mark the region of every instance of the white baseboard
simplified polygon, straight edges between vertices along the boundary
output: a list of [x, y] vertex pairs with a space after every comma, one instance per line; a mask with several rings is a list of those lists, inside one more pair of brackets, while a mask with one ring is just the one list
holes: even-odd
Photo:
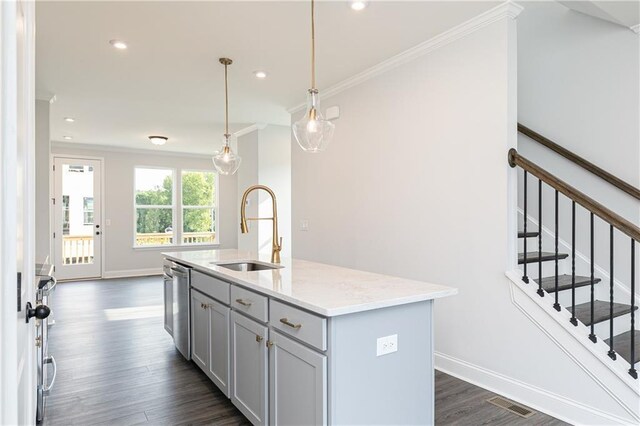
[[148, 276], [163, 275], [162, 268], [148, 268], [146, 269], [125, 270], [113, 271], [104, 271], [102, 278], [104, 279], [121, 278], [133, 277]]
[[498, 373], [436, 351], [435, 356], [435, 369], [518, 402], [538, 411], [572, 424], [587, 425], [617, 425], [636, 424], [626, 420], [594, 409], [578, 402]]

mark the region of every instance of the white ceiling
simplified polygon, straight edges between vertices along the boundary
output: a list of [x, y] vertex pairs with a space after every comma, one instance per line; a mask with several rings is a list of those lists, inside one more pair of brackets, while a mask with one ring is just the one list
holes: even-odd
[[[196, 153], [210, 153], [220, 145], [224, 115], [223, 67], [217, 60], [223, 55], [235, 60], [230, 69], [230, 111], [231, 131], [237, 131], [254, 123], [289, 124], [287, 109], [303, 101], [309, 85], [309, 2], [52, 2], [37, 3], [37, 31], [36, 82], [39, 98], [55, 95], [56, 99], [51, 108], [51, 139], [58, 142], [68, 134], [77, 143]], [[465, 21], [495, 6], [498, 2], [371, 2], [363, 12], [353, 12], [346, 1], [320, 2], [316, 8], [317, 70], [320, 91]], [[170, 141], [162, 147], [152, 146], [146, 139], [151, 134], [167, 135]], [[130, 48], [121, 52], [108, 44], [111, 39], [125, 40]], [[255, 79], [251, 72], [265, 69], [270, 75], [263, 81]], [[63, 117], [73, 117], [77, 122], [65, 123]]]

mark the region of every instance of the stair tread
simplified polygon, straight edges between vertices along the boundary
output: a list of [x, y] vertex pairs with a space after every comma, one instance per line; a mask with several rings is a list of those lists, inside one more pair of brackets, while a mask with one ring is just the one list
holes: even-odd
[[[570, 290], [572, 286], [572, 275], [563, 274], [558, 276], [558, 291]], [[551, 293], [555, 292], [555, 276], [551, 276], [547, 277], [542, 277], [542, 287], [547, 293]], [[586, 286], [590, 286], [591, 281], [590, 277], [580, 276], [575, 275], [575, 287], [577, 288]], [[594, 278], [594, 284], [599, 282], [602, 280], [599, 278]], [[535, 279], [536, 284], [541, 282], [537, 279]]]
[[[614, 350], [624, 359], [631, 364], [631, 330], [625, 332], [614, 337]], [[634, 330], [634, 344], [635, 348], [634, 361], [636, 363], [640, 362], [640, 330]], [[606, 339], [605, 343], [609, 344], [610, 339]]]
[[[539, 261], [539, 256], [538, 250], [534, 252], [527, 252], [527, 263], [534, 263]], [[549, 252], [542, 252], [542, 261], [546, 261], [555, 260], [555, 253]], [[524, 253], [518, 253], [518, 264], [524, 264]], [[558, 253], [558, 259], [564, 259], [568, 257], [568, 254], [564, 253]]]
[[[593, 323], [596, 324], [610, 319], [610, 302], [597, 300], [594, 303], [594, 319]], [[587, 326], [591, 325], [590, 301], [586, 303], [575, 305], [575, 315], [577, 319]], [[613, 316], [614, 318], [631, 312], [631, 306], [626, 304], [618, 303], [613, 303]], [[639, 309], [636, 305], [635, 310]], [[570, 311], [570, 307], [566, 308]]]
[[540, 234], [536, 231], [527, 231], [526, 233], [521, 231], [519, 232], [518, 233], [518, 238], [529, 238], [536, 237]]

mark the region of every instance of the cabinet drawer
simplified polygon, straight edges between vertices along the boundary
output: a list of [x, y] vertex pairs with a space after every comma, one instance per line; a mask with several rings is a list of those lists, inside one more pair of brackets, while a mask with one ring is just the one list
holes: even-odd
[[226, 282], [194, 270], [191, 270], [191, 287], [196, 289], [205, 294], [219, 301], [228, 305], [230, 302], [230, 284]]
[[326, 319], [274, 300], [270, 300], [270, 324], [272, 327], [298, 339], [314, 347], [323, 351], [327, 350], [327, 328]]
[[262, 322], [268, 322], [268, 299], [264, 296], [238, 286], [231, 286], [231, 306], [236, 310], [244, 313]]

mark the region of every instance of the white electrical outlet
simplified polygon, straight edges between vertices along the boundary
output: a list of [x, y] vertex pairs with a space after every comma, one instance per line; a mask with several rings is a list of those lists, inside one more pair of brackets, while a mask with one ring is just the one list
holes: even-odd
[[398, 350], [397, 334], [388, 336], [377, 338], [377, 356], [380, 356], [395, 352]]
[[300, 230], [303, 231], [309, 231], [309, 221], [305, 219], [304, 219], [300, 221]]

